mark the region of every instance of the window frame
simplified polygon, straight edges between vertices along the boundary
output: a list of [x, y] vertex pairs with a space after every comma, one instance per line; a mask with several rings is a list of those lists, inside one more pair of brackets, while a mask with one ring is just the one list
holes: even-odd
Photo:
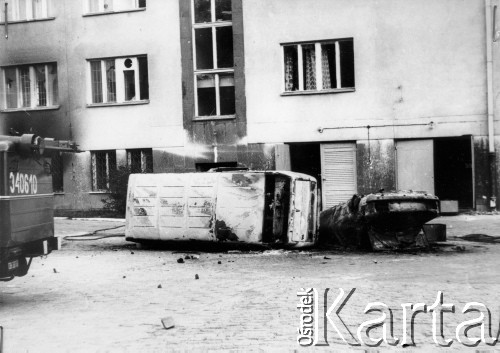
[[[2, 107], [1, 111], [6, 112], [10, 111], [29, 110], [45, 110], [56, 109], [60, 108], [58, 95], [59, 91], [58, 87], [59, 79], [59, 75], [56, 62], [48, 62], [46, 63], [42, 63], [2, 66], [1, 69], [2, 81], [1, 85], [2, 91]], [[7, 83], [6, 70], [13, 69], [15, 70], [15, 77], [16, 97], [17, 107], [8, 107], [8, 101], [7, 94], [11, 87], [9, 87], [10, 82]], [[44, 65], [45, 93], [46, 94], [45, 101], [46, 101], [45, 105], [39, 105], [40, 97], [38, 90], [38, 80], [36, 68]], [[28, 68], [29, 81], [30, 85], [29, 90], [29, 106], [23, 106], [22, 103], [25, 96], [22, 87], [21, 80], [22, 76], [19, 70]], [[51, 78], [50, 69], [55, 68], [55, 82]]]
[[[33, 2], [38, 0], [26, 0], [25, 7], [25, 18], [21, 18], [20, 15], [21, 13], [19, 5], [19, 0], [9, 0], [7, 5], [13, 9], [10, 12], [12, 19], [7, 16], [7, 23], [27, 22], [32, 21], [38, 21], [42, 20], [55, 19], [49, 16], [49, 0], [39, 0], [42, 2], [41, 9], [42, 15], [40, 16], [34, 17], [34, 4]], [[1, 10], [1, 23], [5, 23], [5, 12], [3, 7]]]
[[[323, 94], [349, 92], [353, 92], [356, 90], [355, 81], [353, 87], [342, 87], [341, 68], [341, 59], [340, 42], [345, 41], [350, 41], [353, 46], [353, 73], [355, 78], [354, 44], [354, 38], [350, 37], [344, 38], [322, 40], [279, 43], [281, 48], [281, 78], [282, 76], [281, 86], [282, 96], [296, 95]], [[335, 47], [335, 62], [336, 88], [323, 89], [323, 83], [322, 60], [317, 60], [317, 58], [322, 58], [322, 45], [326, 44], [333, 44]], [[294, 46], [297, 48], [297, 66], [298, 86], [298, 90], [288, 91], [286, 90], [285, 75], [285, 48]], [[302, 47], [306, 45], [314, 45], [316, 62], [315, 63], [315, 71], [316, 89], [312, 89], [308, 90], [304, 88], [303, 55]], [[322, 87], [319, 89], [316, 87]]]
[[132, 163], [133, 165], [132, 158], [133, 158], [132, 153], [140, 153], [140, 173], [153, 173], [153, 154], [151, 148], [145, 148], [141, 149], [126, 149], [127, 161], [127, 165], [131, 172], [132, 173], [139, 173], [132, 170]]
[[[92, 181], [91, 188], [92, 188], [91, 192], [100, 193], [106, 193], [110, 192], [110, 185], [111, 171], [113, 167], [114, 167], [116, 171], [117, 166], [116, 150], [96, 150], [91, 152], [91, 183]], [[106, 188], [98, 188], [97, 164], [98, 162], [97, 157], [97, 153], [105, 153], [105, 164], [106, 173], [105, 180]], [[110, 156], [111, 153], [114, 153], [114, 165], [110, 165], [112, 159]]]
[[[97, 0], [98, 4], [98, 7], [104, 10], [92, 11], [91, 0], [86, 0], [82, 3], [84, 3], [84, 17], [92, 16], [107, 15], [112, 14], [132, 12], [145, 11], [147, 7], [147, 0], [129, 0], [130, 2], [135, 4], [129, 8], [126, 8], [117, 10], [111, 9], [109, 10], [105, 9], [105, 4], [106, 0]], [[142, 7], [140, 7], [140, 2], [145, 1], [145, 5]]]
[[[149, 96], [149, 66], [147, 54], [121, 56], [113, 57], [87, 59], [87, 107], [95, 107], [112, 106], [127, 105], [148, 104], [150, 101]], [[135, 97], [140, 97], [137, 99], [125, 100], [125, 80], [123, 76], [126, 71], [135, 71], [134, 81]], [[92, 75], [92, 63], [100, 62], [100, 88], [101, 102], [94, 102], [94, 83]], [[111, 60], [114, 60], [114, 101], [110, 100], [110, 93], [109, 95], [106, 67], [106, 63]], [[146, 70], [145, 74], [147, 82], [143, 83], [147, 86], [146, 92], [141, 92], [141, 75], [139, 58], [145, 58], [146, 66]], [[131, 68], [122, 67], [127, 59], [132, 59], [132, 64]], [[141, 94], [147, 94], [147, 98], [141, 99]], [[117, 68], [118, 64], [122, 65]]]
[[[193, 69], [194, 75], [193, 79], [194, 89], [194, 120], [205, 120], [228, 119], [235, 118], [236, 111], [235, 114], [221, 115], [220, 75], [232, 75], [234, 87], [235, 86], [234, 67], [234, 48], [233, 51], [233, 66], [230, 68], [218, 68], [217, 37], [217, 28], [226, 27], [233, 27], [233, 21], [221, 20], [216, 20], [216, 0], [210, 0], [211, 22], [196, 23], [195, 4], [195, 0], [190, 0], [191, 4], [192, 43], [193, 61]], [[214, 80], [216, 112], [215, 115], [199, 115], [198, 94], [198, 76], [202, 75], [214, 75]], [[198, 69], [196, 42], [196, 29], [210, 28], [212, 37], [212, 51], [213, 69]]]

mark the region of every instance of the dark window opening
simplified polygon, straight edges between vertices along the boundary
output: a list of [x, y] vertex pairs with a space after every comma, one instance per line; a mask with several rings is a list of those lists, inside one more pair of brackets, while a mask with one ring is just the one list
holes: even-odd
[[97, 151], [92, 153], [92, 173], [93, 191], [102, 191], [109, 190], [110, 174], [113, 170], [116, 170], [116, 151]]
[[318, 189], [322, 188], [321, 187], [321, 165], [320, 144], [316, 143], [299, 143], [295, 144], [290, 144], [290, 154], [291, 170], [295, 172], [303, 173], [314, 177], [317, 179], [318, 185]]
[[124, 71], [124, 75], [125, 95], [125, 101], [129, 101], [135, 99], [136, 92], [135, 87], [135, 71], [133, 70], [126, 70], [128, 71]]
[[194, 7], [195, 23], [200, 23], [211, 22], [211, 4], [210, 0], [194, 0]]
[[212, 116], [217, 114], [216, 100], [216, 96], [215, 79], [214, 75], [197, 75], [197, 84], [198, 106], [198, 116]]
[[133, 150], [127, 150], [127, 162], [131, 173], [153, 173], [153, 162], [152, 149], [135, 149]]
[[233, 74], [219, 74], [219, 83], [220, 105], [220, 115], [230, 115], [235, 114], [235, 95], [234, 78]]
[[217, 55], [217, 68], [230, 68], [234, 66], [233, 49], [233, 35], [232, 26], [226, 26], [222, 27], [216, 28]]
[[64, 191], [63, 184], [63, 164], [62, 155], [58, 153], [56, 153], [52, 156], [51, 161], [51, 166], [52, 182], [53, 192], [62, 192]]
[[138, 7], [141, 8], [145, 8], [146, 6], [146, 0], [139, 0], [138, 3]]
[[143, 100], [149, 99], [149, 91], [148, 70], [148, 66], [147, 57], [138, 57], [139, 78], [140, 90], [140, 99]]
[[217, 21], [232, 21], [232, 13], [231, 0], [215, 0], [216, 20]]
[[214, 69], [213, 55], [212, 34], [212, 29], [210, 28], [195, 29], [196, 56], [196, 70], [209, 69]]
[[344, 88], [351, 87], [355, 87], [354, 70], [354, 54], [353, 41], [351, 40], [339, 41], [340, 53], [340, 61], [341, 79], [342, 87]]

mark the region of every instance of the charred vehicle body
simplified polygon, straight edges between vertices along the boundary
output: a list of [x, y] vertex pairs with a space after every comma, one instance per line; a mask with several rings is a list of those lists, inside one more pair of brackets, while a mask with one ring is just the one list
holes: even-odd
[[250, 244], [266, 244], [287, 247], [298, 247], [311, 246], [316, 243], [318, 214], [316, 180], [312, 177], [300, 173], [273, 171], [224, 171], [222, 172], [154, 174], [132, 174], [129, 179], [126, 218], [126, 239], [133, 242], [162, 241], [198, 241], [243, 243]]
[[0, 136], [0, 163], [1, 167], [0, 180], [0, 280], [4, 281], [12, 279], [17, 276], [23, 276], [27, 273], [33, 257], [47, 255], [53, 250], [59, 249], [58, 238], [54, 237], [54, 222], [53, 218], [54, 200], [51, 170], [51, 154], [62, 152], [76, 152], [76, 145], [68, 141], [58, 141], [51, 139], [43, 138], [30, 134], [20, 136]]
[[424, 192], [404, 191], [370, 194], [365, 196], [355, 195], [349, 201], [333, 207], [321, 213], [320, 218], [320, 232], [319, 236], [320, 242], [327, 244], [331, 243], [343, 246], [369, 250], [384, 249], [407, 248], [417, 245], [417, 235], [422, 234], [425, 238], [425, 233], [421, 233], [423, 225], [427, 222], [438, 216], [439, 208], [439, 199], [435, 196]]

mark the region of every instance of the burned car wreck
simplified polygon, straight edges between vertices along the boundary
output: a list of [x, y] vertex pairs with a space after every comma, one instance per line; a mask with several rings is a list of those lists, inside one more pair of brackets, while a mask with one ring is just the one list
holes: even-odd
[[320, 216], [319, 243], [324, 246], [337, 245], [344, 247], [367, 250], [388, 249], [398, 249], [416, 246], [419, 233], [423, 236], [425, 242], [425, 234], [420, 233], [424, 224], [438, 216], [439, 200], [436, 196], [423, 192], [417, 192], [411, 191], [394, 191], [386, 193], [382, 192], [365, 195], [353, 195], [349, 201], [342, 203], [322, 212]]

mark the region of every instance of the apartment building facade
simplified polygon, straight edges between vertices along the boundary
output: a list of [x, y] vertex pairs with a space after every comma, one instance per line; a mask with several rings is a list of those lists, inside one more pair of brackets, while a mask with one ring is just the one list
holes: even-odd
[[57, 208], [71, 210], [99, 209], [109, 187], [109, 170], [126, 164], [136, 172], [179, 172], [204, 171], [217, 166], [247, 166], [253, 169], [281, 169], [303, 172], [317, 177], [322, 191], [323, 209], [349, 198], [351, 194], [397, 189], [427, 190], [443, 199], [457, 201], [460, 209], [490, 209], [498, 193], [498, 168], [500, 88], [499, 39], [497, 1], [427, 0], [404, 2], [393, 0], [165, 0], [94, 0], [68, 1], [44, 0], [8, 0], [2, 19], [0, 49], [1, 87], [0, 133], [15, 131], [77, 141], [84, 153], [64, 155], [53, 163]]

